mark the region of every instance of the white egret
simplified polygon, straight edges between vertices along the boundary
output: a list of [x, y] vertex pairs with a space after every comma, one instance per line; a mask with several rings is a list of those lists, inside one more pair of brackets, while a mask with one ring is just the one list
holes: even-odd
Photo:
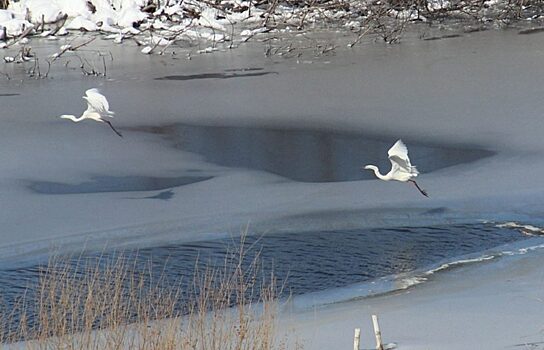
[[419, 173], [416, 167], [411, 165], [408, 155], [408, 150], [405, 144], [400, 139], [388, 150], [388, 157], [392, 165], [391, 169], [386, 175], [382, 175], [377, 167], [373, 165], [366, 165], [363, 169], [373, 170], [376, 176], [380, 179], [385, 181], [389, 181], [393, 180], [403, 182], [409, 182], [413, 183], [423, 196], [429, 197], [428, 196], [427, 192], [419, 187], [417, 183], [413, 178], [417, 177]]
[[105, 117], [112, 118], [115, 113], [109, 110], [109, 104], [105, 96], [100, 93], [98, 89], [93, 88], [86, 91], [86, 96], [82, 96], [87, 102], [87, 108], [79, 118], [73, 115], [61, 115], [60, 118], [67, 119], [77, 123], [86, 119], [90, 119], [99, 122], [108, 124], [113, 131], [119, 136], [122, 137], [122, 134], [114, 128], [112, 124], [109, 120], [105, 119]]

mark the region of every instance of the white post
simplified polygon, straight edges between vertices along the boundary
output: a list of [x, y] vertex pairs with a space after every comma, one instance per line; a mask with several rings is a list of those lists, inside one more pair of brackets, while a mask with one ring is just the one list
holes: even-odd
[[356, 350], [360, 350], [360, 335], [361, 331], [360, 328], [355, 328], [354, 343], [353, 349]]
[[373, 326], [374, 328], [374, 332], [376, 340], [376, 350], [384, 350], [381, 337], [381, 332], [379, 326], [378, 319], [377, 315], [372, 315]]

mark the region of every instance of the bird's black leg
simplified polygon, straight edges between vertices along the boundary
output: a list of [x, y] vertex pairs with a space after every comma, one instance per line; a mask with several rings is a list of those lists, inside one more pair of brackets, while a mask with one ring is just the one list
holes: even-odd
[[413, 183], [419, 191], [420, 193], [426, 197], [429, 197], [427, 191], [423, 189], [420, 188], [415, 180], [408, 180]]
[[121, 133], [114, 128], [110, 121], [106, 120], [103, 121], [108, 124], [111, 128], [118, 136], [123, 137]]

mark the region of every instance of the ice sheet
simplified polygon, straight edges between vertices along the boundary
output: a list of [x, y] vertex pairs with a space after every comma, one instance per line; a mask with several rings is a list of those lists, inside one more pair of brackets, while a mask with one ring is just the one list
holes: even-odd
[[[176, 56], [152, 57], [137, 55], [139, 48], [128, 45], [114, 46], [99, 40], [91, 46], [111, 51], [115, 61], [109, 63], [108, 78], [82, 77], [80, 72], [56, 65], [51, 80], [3, 80], [0, 85], [0, 222], [1, 226], [0, 255], [4, 261], [52, 248], [132, 244], [145, 245], [194, 239], [200, 235], [236, 234], [249, 223], [255, 232], [299, 232], [314, 229], [416, 225], [432, 222], [468, 221], [481, 219], [542, 220], [544, 193], [541, 174], [544, 170], [540, 82], [544, 77], [540, 65], [544, 36], [520, 36], [512, 32], [483, 32], [443, 41], [408, 40], [397, 46], [370, 45], [350, 50], [339, 50], [335, 57], [321, 57], [306, 65], [293, 59], [265, 58], [260, 43], [249, 44], [233, 51], [219, 52], [192, 61]], [[471, 163], [422, 174], [417, 180], [429, 191], [430, 199], [422, 197], [410, 185], [373, 180], [324, 183], [300, 183], [261, 171], [217, 166], [194, 154], [180, 151], [163, 135], [134, 130], [146, 126], [156, 127], [176, 123], [242, 126], [273, 126], [343, 130], [373, 135], [391, 143], [402, 137], [408, 146], [419, 143], [445, 147], [477, 147], [497, 152], [495, 156]], [[76, 184], [92, 181], [93, 177], [177, 177], [190, 175], [195, 169], [209, 180], [173, 188], [169, 201], [126, 199], [158, 195], [160, 191], [116, 192], [47, 195], [33, 192], [27, 184], [34, 181]], [[106, 126], [91, 122], [75, 124], [58, 119], [57, 115], [81, 113], [86, 106], [80, 96], [90, 87], [101, 87], [117, 117], [112, 122], [124, 132], [124, 140], [118, 137]], [[163, 76], [217, 73], [258, 66], [275, 74], [227, 79], [155, 80]], [[13, 75], [21, 74], [21, 66], [0, 64], [0, 69]], [[55, 52], [64, 40], [43, 43], [43, 52]]]

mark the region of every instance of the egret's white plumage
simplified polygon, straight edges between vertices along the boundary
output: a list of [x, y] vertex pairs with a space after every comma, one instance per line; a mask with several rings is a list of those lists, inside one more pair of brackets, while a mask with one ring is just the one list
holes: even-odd
[[392, 166], [390, 171], [386, 174], [382, 175], [377, 167], [373, 165], [366, 165], [363, 169], [373, 170], [376, 176], [380, 179], [385, 181], [389, 181], [393, 180], [403, 182], [412, 182], [423, 195], [428, 197], [427, 192], [419, 187], [415, 180], [412, 179], [420, 175], [416, 167], [411, 165], [408, 155], [408, 149], [400, 138], [388, 151], [388, 156]]
[[78, 122], [82, 121], [86, 119], [90, 119], [99, 122], [108, 124], [113, 131], [119, 136], [122, 137], [121, 133], [115, 129], [109, 120], [104, 119], [105, 117], [112, 118], [115, 113], [109, 110], [109, 104], [105, 96], [100, 93], [98, 89], [93, 88], [86, 91], [86, 96], [83, 96], [87, 103], [87, 108], [79, 118], [73, 115], [61, 115], [59, 118], [68, 119], [74, 122]]

